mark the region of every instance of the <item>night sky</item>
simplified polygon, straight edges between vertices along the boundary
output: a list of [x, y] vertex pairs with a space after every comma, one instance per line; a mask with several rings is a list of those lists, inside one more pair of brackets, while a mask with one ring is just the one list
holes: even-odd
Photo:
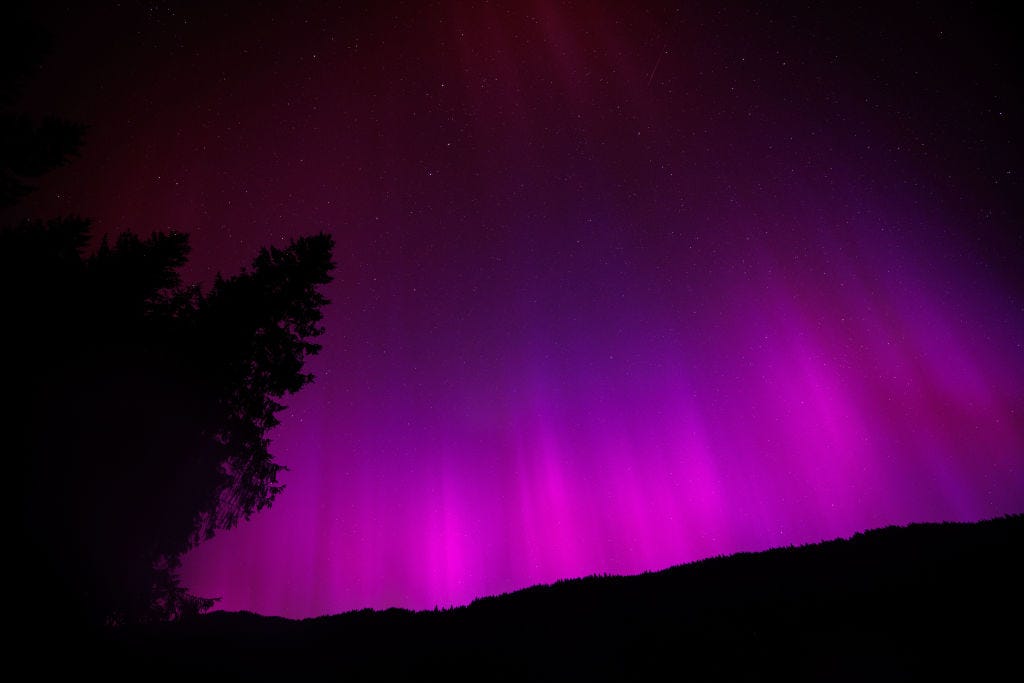
[[185, 277], [209, 284], [215, 271], [235, 272], [263, 246], [325, 229], [338, 241], [322, 352], [309, 364], [318, 379], [290, 400], [272, 440], [288, 487], [269, 511], [197, 548], [185, 560], [186, 583], [226, 608], [301, 617], [367, 607], [433, 608], [562, 578], [653, 570], [713, 555], [821, 540], [898, 522], [980, 519], [1024, 510], [1024, 264], [1020, 87], [1013, 23], [983, 10], [897, 3], [843, 9], [817, 3], [722, 9], [717, 3], [531, 2], [500, 3], [289, 3], [209, 3], [217, 9], [172, 3], [36, 4], [56, 44], [25, 95], [23, 109], [54, 113], [92, 125], [80, 160], [50, 175], [16, 211], [33, 217], [73, 213], [94, 217], [97, 232], [179, 229], [191, 233], [194, 253]]

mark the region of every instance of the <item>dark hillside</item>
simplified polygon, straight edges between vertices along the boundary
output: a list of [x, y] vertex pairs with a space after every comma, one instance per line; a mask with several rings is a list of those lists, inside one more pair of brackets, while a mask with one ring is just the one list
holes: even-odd
[[849, 539], [706, 560], [641, 576], [584, 578], [478, 600], [467, 607], [437, 612], [365, 611], [298, 621], [240, 613], [214, 613], [194, 620], [110, 634], [88, 657], [108, 672], [143, 677], [156, 672], [185, 675], [206, 672], [252, 680], [292, 680], [320, 673], [339, 679], [583, 679], [629, 680], [638, 677], [679, 680], [789, 678], [828, 680], [912, 680], [935, 676], [988, 676], [1020, 668], [1024, 516], [1017, 515], [973, 524], [922, 524], [869, 531]]

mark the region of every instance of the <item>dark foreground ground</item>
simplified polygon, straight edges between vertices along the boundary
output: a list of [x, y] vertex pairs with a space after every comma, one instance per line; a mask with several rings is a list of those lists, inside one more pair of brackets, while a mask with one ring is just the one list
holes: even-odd
[[239, 613], [213, 613], [195, 620], [105, 634], [74, 659], [75, 668], [139, 680], [170, 677], [230, 680], [692, 680], [1024, 680], [1024, 604], [1022, 600], [1024, 516], [1018, 515], [974, 524], [932, 524], [874, 530], [847, 540], [712, 559], [641, 576], [592, 578], [562, 582], [477, 601], [468, 607], [438, 612], [366, 611], [298, 621]]

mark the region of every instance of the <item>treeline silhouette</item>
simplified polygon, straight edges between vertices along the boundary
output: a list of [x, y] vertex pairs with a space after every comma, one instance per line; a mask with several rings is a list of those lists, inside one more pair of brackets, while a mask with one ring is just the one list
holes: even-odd
[[187, 620], [115, 631], [94, 647], [87, 665], [130, 678], [151, 670], [180, 674], [198, 670], [240, 680], [303, 680], [318, 674], [345, 680], [845, 680], [1017, 679], [1020, 673], [1024, 516], [1017, 515], [973, 524], [921, 524], [870, 531], [845, 540], [716, 558], [633, 577], [596, 577], [567, 581], [476, 601], [467, 607], [441, 611], [371, 610], [298, 621], [241, 613], [217, 612]]
[[[0, 312], [3, 322], [4, 453], [11, 485], [8, 533], [9, 613], [20, 624], [64, 625], [69, 628], [176, 618], [206, 610], [214, 601], [190, 595], [178, 579], [179, 558], [200, 541], [270, 505], [282, 488], [266, 432], [278, 423], [279, 399], [313, 380], [303, 369], [305, 358], [317, 352], [325, 299], [319, 288], [330, 281], [332, 237], [322, 234], [296, 239], [283, 248], [260, 249], [250, 266], [231, 278], [219, 275], [206, 290], [183, 283], [180, 274], [191, 252], [186, 234], [156, 232], [146, 238], [130, 233], [94, 240], [88, 220], [73, 217], [22, 221], [0, 228]], [[31, 191], [38, 178], [77, 155], [86, 128], [51, 117], [33, 117], [15, 111], [18, 90], [45, 50], [45, 33], [4, 17], [0, 46], [0, 205], [11, 205]]]
[[84, 141], [86, 126], [53, 115], [34, 117], [18, 111], [15, 107], [23, 89], [50, 49], [49, 36], [42, 28], [21, 16], [21, 9], [15, 3], [0, 10], [0, 209], [12, 206], [34, 189], [36, 181], [48, 172], [67, 163], [77, 156]]

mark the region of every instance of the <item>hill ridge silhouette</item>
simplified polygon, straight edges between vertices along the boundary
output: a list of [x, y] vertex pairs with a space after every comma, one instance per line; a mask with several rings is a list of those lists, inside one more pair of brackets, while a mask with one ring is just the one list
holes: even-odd
[[640, 676], [662, 678], [663, 671], [697, 679], [743, 680], [773, 674], [791, 678], [914, 680], [926, 674], [946, 676], [955, 670], [974, 677], [1007, 666], [1018, 667], [1024, 562], [1024, 515], [1016, 514], [974, 523], [920, 523], [875, 529], [846, 538], [710, 558], [634, 576], [595, 576], [564, 580], [476, 600], [465, 606], [436, 610], [368, 609], [302, 619], [258, 615], [250, 612], [216, 612], [188, 620], [122, 629], [104, 634], [94, 649], [94, 663], [129, 676], [159, 666], [165, 671], [212, 671], [252, 680], [275, 680], [327, 671], [361, 681], [418, 678], [530, 680], [613, 680]]

